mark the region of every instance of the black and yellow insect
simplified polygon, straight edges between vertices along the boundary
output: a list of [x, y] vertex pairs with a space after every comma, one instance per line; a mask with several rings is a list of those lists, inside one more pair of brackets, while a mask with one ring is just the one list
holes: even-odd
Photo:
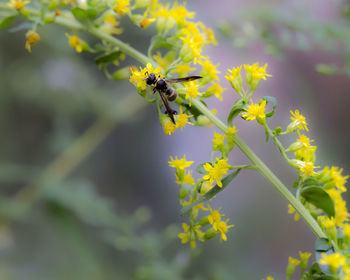
[[166, 113], [174, 124], [175, 124], [175, 120], [173, 116], [177, 114], [177, 111], [173, 110], [169, 105], [168, 101], [173, 101], [177, 98], [177, 93], [175, 89], [170, 86], [170, 84], [177, 83], [187, 82], [195, 80], [202, 78], [201, 76], [190, 76], [181, 78], [169, 79], [163, 79], [159, 77], [155, 76], [157, 75], [153, 73], [150, 73], [146, 79], [147, 86], [148, 85], [153, 86], [153, 90], [154, 92], [158, 92], [166, 109]]

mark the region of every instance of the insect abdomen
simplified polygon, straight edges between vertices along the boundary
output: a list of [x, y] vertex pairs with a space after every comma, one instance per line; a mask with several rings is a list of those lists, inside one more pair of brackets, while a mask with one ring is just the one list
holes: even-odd
[[175, 89], [171, 88], [168, 88], [165, 93], [167, 95], [167, 99], [170, 101], [174, 101], [177, 97], [177, 93]]

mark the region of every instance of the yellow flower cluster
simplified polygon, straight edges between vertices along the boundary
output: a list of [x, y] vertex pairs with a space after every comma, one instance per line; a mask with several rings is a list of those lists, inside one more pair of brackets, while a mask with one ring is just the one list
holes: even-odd
[[[220, 209], [214, 211], [209, 204], [207, 209], [202, 203], [197, 203], [196, 202], [210, 190], [215, 180], [218, 186], [222, 186], [221, 179], [229, 170], [229, 166], [226, 159], [217, 159], [215, 164], [212, 165], [207, 163], [202, 166], [204, 170], [209, 172], [202, 177], [196, 180], [196, 182], [192, 176], [192, 172], [185, 170], [193, 164], [193, 161], [187, 161], [185, 155], [180, 159], [170, 157], [169, 166], [175, 168], [176, 172], [176, 183], [181, 186], [179, 193], [181, 206], [186, 206], [195, 203], [196, 203], [190, 211], [190, 224], [183, 224], [183, 232], [178, 235], [182, 243], [190, 242], [192, 247], [196, 247], [196, 240], [203, 241], [212, 238], [220, 233], [220, 239], [226, 241], [228, 229], [233, 227], [233, 225], [228, 225], [229, 219], [224, 220], [220, 219], [225, 215], [219, 213]], [[209, 215], [204, 216], [198, 221], [199, 210], [204, 211], [210, 211]], [[208, 225], [212, 226], [204, 232], [201, 228]]]
[[226, 231], [227, 233], [228, 229], [234, 227], [234, 225], [228, 225], [229, 219], [228, 219], [225, 221], [221, 220], [221, 217], [225, 215], [224, 214], [220, 214], [219, 211], [221, 209], [217, 210], [213, 210], [208, 204], [208, 207], [210, 211], [210, 213], [207, 217], [208, 220], [212, 227], [216, 232], [216, 233], [220, 233], [220, 238], [225, 241], [227, 240]]
[[299, 251], [300, 260], [292, 257], [289, 257], [288, 264], [286, 270], [286, 279], [290, 279], [290, 278], [294, 273], [297, 266], [300, 266], [300, 270], [302, 274], [303, 273], [307, 267], [308, 261], [311, 255], [311, 253], [307, 252], [302, 253], [304, 252]]

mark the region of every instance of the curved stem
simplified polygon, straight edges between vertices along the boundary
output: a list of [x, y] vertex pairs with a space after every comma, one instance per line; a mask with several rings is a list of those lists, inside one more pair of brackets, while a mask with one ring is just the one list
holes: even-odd
[[[316, 235], [320, 238], [326, 238], [326, 236], [316, 221], [307, 210], [300, 201], [297, 200], [287, 188], [265, 164], [261, 160], [245, 143], [242, 139], [235, 135], [234, 140], [237, 146], [250, 160], [262, 174], [281, 194], [296, 210]], [[54, 21], [58, 24], [63, 25], [69, 28], [85, 31], [120, 48], [120, 50], [144, 64], [151, 62], [153, 66], [157, 66], [157, 63], [150, 58], [146, 56], [127, 44], [97, 28], [83, 26], [78, 22], [59, 15]], [[215, 124], [218, 128], [224, 132], [227, 130], [227, 126], [219, 119], [205, 106], [198, 100], [192, 98], [192, 103], [198, 110]], [[1, 4], [0, 8], [2, 8]]]

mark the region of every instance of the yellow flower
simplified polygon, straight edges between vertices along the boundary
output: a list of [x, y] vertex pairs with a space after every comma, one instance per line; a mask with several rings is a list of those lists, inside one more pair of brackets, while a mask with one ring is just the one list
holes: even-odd
[[315, 146], [311, 146], [307, 148], [302, 148], [298, 150], [294, 153], [297, 160], [298, 159], [303, 161], [307, 161], [314, 162], [315, 160], [315, 154], [317, 147]]
[[300, 261], [301, 261], [300, 266], [301, 271], [304, 271], [306, 269], [308, 261], [311, 255], [311, 253], [307, 252], [302, 253], [304, 252], [299, 251]]
[[290, 277], [294, 272], [297, 265], [298, 266], [300, 263], [300, 261], [294, 258], [290, 257], [289, 256], [288, 264], [286, 270], [286, 275], [288, 280]]
[[164, 133], [167, 135], [170, 135], [174, 133], [176, 129], [176, 125], [172, 122], [170, 121], [166, 121], [163, 126]]
[[156, 19], [153, 17], [148, 17], [148, 15], [147, 11], [146, 11], [143, 16], [143, 18], [140, 22], [139, 24], [142, 29], [144, 29], [148, 28], [150, 24], [154, 22]]
[[234, 135], [238, 132], [238, 130], [234, 125], [233, 127], [229, 127], [226, 132], [226, 134], [232, 137]]
[[228, 73], [225, 77], [228, 81], [233, 82], [239, 78], [240, 77], [240, 73], [242, 66], [242, 65], [240, 66], [235, 68], [234, 66], [231, 71], [230, 69], [228, 69], [229, 75]]
[[178, 159], [176, 155], [174, 160], [170, 155], [170, 157], [169, 166], [180, 170], [184, 170], [185, 168], [190, 167], [193, 163], [195, 161], [186, 161], [185, 154], [182, 159]]
[[104, 23], [103, 30], [108, 33], [111, 34], [116, 34], [118, 35], [122, 33], [123, 31], [123, 29], [121, 28], [117, 28], [118, 25], [119, 27], [119, 23], [116, 19], [114, 15], [110, 14], [108, 15], [107, 13], [107, 15], [104, 19]]
[[66, 34], [66, 35], [69, 39], [69, 44], [71, 48], [75, 48], [75, 50], [79, 53], [83, 51], [84, 49], [85, 42], [81, 40], [78, 36], [74, 35], [72, 35]]
[[18, 11], [21, 11], [24, 7], [27, 4], [31, 2], [28, 0], [10, 0], [10, 3], [9, 1], [8, 6], [12, 7], [13, 8]]
[[187, 124], [192, 124], [187, 120], [192, 117], [192, 115], [188, 115], [183, 113], [182, 111], [182, 107], [180, 107], [180, 113], [177, 118], [176, 121], [176, 127], [181, 129], [182, 130], [185, 126]]
[[335, 253], [327, 255], [326, 253], [322, 253], [322, 257], [319, 261], [320, 264], [323, 265], [328, 265], [330, 270], [332, 274], [336, 274], [337, 270], [341, 267], [345, 266], [346, 264], [346, 258], [338, 252]]
[[212, 94], [214, 94], [216, 98], [217, 98], [221, 101], [223, 101], [222, 92], [223, 94], [224, 89], [217, 83], [211, 83], [213, 84], [209, 87], [208, 87], [207, 91]]
[[219, 187], [222, 187], [222, 183], [221, 180], [224, 175], [227, 174], [227, 173], [229, 169], [229, 165], [227, 162], [228, 159], [227, 158], [225, 159], [220, 159], [222, 160], [216, 159], [217, 162], [212, 166], [211, 164], [207, 163], [203, 166], [206, 171], [208, 171], [208, 175], [207, 173], [203, 178], [204, 180], [208, 180], [211, 185], [215, 180]]
[[164, 69], [168, 67], [170, 63], [171, 62], [167, 60], [166, 57], [162, 57], [161, 53], [158, 50], [157, 53], [153, 55], [154, 60]]
[[336, 221], [334, 218], [335, 217], [330, 217], [332, 218], [325, 218], [322, 222], [323, 227], [326, 229], [331, 229], [335, 227]]
[[175, 3], [170, 11], [170, 16], [175, 19], [176, 22], [179, 27], [183, 26], [183, 25], [186, 21], [187, 18], [190, 19], [194, 18], [195, 14], [194, 12], [189, 12], [184, 5], [180, 5], [177, 3]]
[[180, 64], [182, 65], [178, 65], [172, 72], [176, 72], [177, 73], [181, 76], [185, 76], [192, 72], [196, 70], [197, 69], [189, 66], [191, 65], [187, 64]]
[[198, 87], [196, 81], [191, 81], [185, 84], [186, 90], [186, 94], [185, 98], [190, 100], [189, 101], [190, 107], [191, 105], [191, 99], [194, 98], [194, 99], [201, 95], [202, 94], [198, 91]]
[[[161, 70], [161, 68], [158, 68], [154, 69], [151, 63], [147, 63], [146, 67], [145, 68], [141, 68], [140, 66], [140, 71], [138, 71], [136, 67], [130, 67], [131, 75], [129, 81], [136, 86], [136, 87], [139, 91], [143, 91], [146, 90], [147, 86], [146, 81], [147, 76], [152, 73], [158, 75], [156, 76], [162, 77], [159, 73]], [[169, 130], [171, 128], [168, 124], [169, 128], [168, 126]]]
[[204, 58], [201, 54], [203, 45], [204, 43], [204, 39], [202, 35], [200, 34], [194, 34], [179, 38], [183, 41], [183, 45], [180, 51], [180, 56], [183, 60], [186, 63], [192, 61], [192, 59], [195, 64], [197, 63], [199, 59], [203, 59]]
[[203, 241], [203, 237], [204, 233], [199, 230], [200, 226], [201, 225], [190, 226], [185, 223], [182, 224], [182, 225], [184, 232], [177, 235], [181, 239], [181, 243], [185, 243], [190, 242], [192, 248], [195, 248], [196, 246], [196, 239], [197, 237], [199, 241]]
[[268, 280], [274, 280], [274, 277], [270, 276], [269, 276], [265, 279]]
[[339, 169], [338, 167], [333, 166], [330, 170], [330, 175], [336, 187], [337, 188], [342, 191], [345, 192], [346, 190], [345, 184], [347, 183], [347, 178], [348, 180], [349, 176], [342, 176], [341, 174], [343, 170], [344, 169]]
[[251, 103], [246, 110], [248, 112], [244, 114], [241, 116], [247, 120], [256, 120], [254, 119], [260, 120], [264, 120], [266, 116], [265, 113], [266, 100], [265, 100], [259, 104], [254, 104], [252, 100], [251, 99]]
[[222, 135], [218, 133], [214, 132], [213, 147], [213, 151], [220, 150], [222, 149], [224, 145], [225, 135]]
[[224, 214], [220, 214], [219, 211], [222, 208], [220, 208], [217, 210], [213, 210], [208, 203], [208, 207], [210, 211], [210, 214], [208, 216], [208, 220], [209, 222], [217, 232], [218, 228], [217, 227], [218, 224], [221, 220], [221, 216], [224, 216]]
[[244, 65], [247, 75], [251, 75], [251, 79], [247, 79], [247, 82], [250, 83], [249, 80], [259, 80], [261, 79], [266, 80], [266, 77], [272, 77], [272, 75], [266, 73], [266, 69], [268, 65], [267, 63], [263, 66], [259, 67], [259, 63], [257, 61], [255, 64], [251, 65]]
[[129, 5], [130, 7], [130, 3], [129, 0], [117, 0], [117, 4], [114, 7], [114, 11], [122, 16], [124, 16], [126, 13], [130, 12]]
[[292, 123], [288, 125], [287, 130], [288, 132], [292, 132], [296, 130], [297, 129], [303, 130], [304, 128], [307, 132], [308, 130], [307, 123], [305, 118], [304, 116], [300, 114], [299, 110], [295, 110], [295, 112], [291, 111], [290, 112], [292, 116], [290, 118], [292, 121]]
[[129, 81], [133, 84], [135, 85], [138, 90], [142, 91], [146, 90], [147, 86], [144, 73], [142, 71], [138, 71], [136, 67], [130, 67], [130, 71], [131, 73]]
[[300, 260], [298, 260], [292, 257], [289, 257], [289, 263], [296, 266], [300, 264]]
[[341, 191], [338, 190], [333, 188], [334, 189], [329, 189], [325, 191], [330, 195], [330, 196], [334, 202], [335, 210], [335, 218], [337, 226], [341, 227], [345, 224], [343, 223], [349, 220], [349, 213], [347, 212], [346, 201], [344, 200], [343, 199], [341, 195]]
[[189, 172], [184, 175], [183, 183], [187, 184], [192, 185], [195, 183], [193, 178], [192, 175], [192, 171]]
[[215, 45], [217, 45], [217, 41], [216, 41], [214, 33], [212, 29], [206, 27], [202, 22], [198, 22], [198, 24], [204, 32], [206, 36], [207, 43], [211, 43]]
[[303, 166], [301, 166], [300, 170], [303, 174], [304, 179], [307, 176], [312, 176], [316, 174], [317, 173], [313, 170], [316, 168], [317, 168], [319, 167], [315, 167], [313, 162], [303, 162]]
[[291, 214], [295, 213], [294, 218], [295, 221], [297, 221], [301, 218], [300, 217], [299, 213], [296, 213], [296, 211], [292, 205], [288, 204], [288, 213]]
[[40, 39], [40, 38], [39, 34], [34, 31], [31, 31], [26, 34], [26, 39], [25, 48], [29, 51], [27, 52], [31, 52], [31, 46], [35, 45]]
[[220, 238], [225, 241], [227, 240], [226, 231], [227, 233], [228, 229], [234, 227], [234, 225], [228, 225], [229, 219], [225, 220], [227, 221], [219, 221], [217, 224], [217, 232], [218, 230], [221, 234]]
[[213, 65], [211, 61], [207, 58], [206, 57], [203, 61], [199, 61], [199, 63], [202, 67], [202, 69], [200, 73], [200, 75], [211, 80], [219, 80], [218, 75], [219, 73], [220, 75], [220, 71], [217, 70], [217, 66], [220, 64], [214, 65]]
[[237, 93], [241, 95], [242, 87], [242, 78], [240, 73], [242, 66], [238, 66], [240, 67], [233, 67], [232, 70], [228, 69], [228, 73], [229, 72], [225, 77], [230, 83]]

